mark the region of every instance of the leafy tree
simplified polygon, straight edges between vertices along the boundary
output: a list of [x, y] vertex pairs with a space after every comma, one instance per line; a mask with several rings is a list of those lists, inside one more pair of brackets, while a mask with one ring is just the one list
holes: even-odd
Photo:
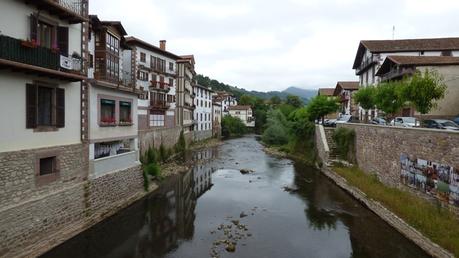
[[265, 143], [272, 145], [283, 145], [289, 142], [288, 133], [288, 122], [285, 116], [279, 109], [274, 109], [267, 112], [267, 120], [268, 126], [263, 134], [262, 139]]
[[294, 95], [288, 95], [286, 100], [286, 104], [288, 104], [296, 108], [301, 108], [299, 107], [303, 106], [303, 102], [302, 101], [298, 96]]
[[402, 94], [403, 98], [415, 107], [417, 111], [424, 115], [428, 113], [437, 106], [437, 101], [444, 98], [446, 90], [446, 86], [443, 80], [439, 74], [434, 71], [426, 70], [423, 74], [421, 72], [417, 72], [412, 76], [410, 81], [406, 83], [402, 90]]
[[256, 99], [255, 97], [244, 94], [244, 95], [241, 96], [239, 102], [240, 105], [249, 105], [253, 107], [255, 105]]
[[276, 105], [280, 104], [281, 102], [281, 98], [278, 96], [273, 96], [272, 98], [271, 96], [270, 102], [271, 104]]
[[222, 123], [221, 121], [222, 127], [222, 133], [223, 137], [229, 138], [227, 137], [241, 136], [246, 133], [247, 129], [245, 125], [242, 121], [242, 120], [236, 117], [232, 117], [228, 115], [222, 118]]
[[366, 86], [368, 87], [360, 88], [353, 96], [355, 102], [359, 104], [365, 111], [365, 122], [368, 122], [368, 119], [367, 114], [368, 110], [374, 108], [375, 106], [375, 101], [374, 97], [375, 93], [375, 87], [371, 86]]
[[398, 113], [405, 104], [405, 100], [402, 95], [402, 93], [406, 84], [404, 81], [389, 81], [379, 85], [375, 88], [374, 97], [375, 104], [377, 108], [383, 111], [386, 115], [386, 119], [390, 120], [394, 117], [396, 113]]
[[324, 122], [324, 118], [326, 115], [337, 111], [340, 107], [336, 98], [332, 97], [322, 96], [316, 96], [308, 103], [307, 107], [307, 111], [309, 114], [309, 119], [312, 121], [316, 119], [322, 119], [322, 122]]

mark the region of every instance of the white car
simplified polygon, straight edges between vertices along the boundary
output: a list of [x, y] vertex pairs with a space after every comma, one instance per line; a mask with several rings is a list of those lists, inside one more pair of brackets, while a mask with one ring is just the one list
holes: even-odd
[[391, 121], [390, 124], [390, 125], [394, 126], [405, 127], [417, 127], [420, 125], [418, 120], [414, 117], [397, 117]]
[[351, 121], [352, 117], [352, 115], [343, 115], [337, 119], [335, 123], [335, 124], [348, 123]]

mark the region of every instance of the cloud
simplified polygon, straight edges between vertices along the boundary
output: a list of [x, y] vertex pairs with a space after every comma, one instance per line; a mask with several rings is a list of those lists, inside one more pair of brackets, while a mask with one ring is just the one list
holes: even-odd
[[198, 72], [226, 83], [252, 90], [281, 90], [293, 85], [308, 88], [326, 87], [335, 85], [337, 80], [358, 80], [351, 68], [359, 41], [363, 39], [392, 39], [392, 26], [396, 27], [395, 38], [410, 38], [456, 36], [457, 14], [459, 10], [459, 2], [455, 0], [390, 0], [386, 1], [366, 0], [288, 0], [284, 1], [264, 0], [235, 0], [231, 1], [215, 0], [179, 0], [173, 1], [131, 0], [128, 6], [121, 0], [91, 0], [90, 11], [107, 20], [121, 20], [128, 33], [155, 44], [161, 39], [167, 39], [167, 49], [177, 54], [195, 54]]

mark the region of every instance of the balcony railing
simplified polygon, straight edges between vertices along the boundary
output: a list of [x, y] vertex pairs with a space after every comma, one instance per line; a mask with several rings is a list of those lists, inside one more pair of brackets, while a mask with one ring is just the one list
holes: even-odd
[[380, 76], [382, 81], [395, 80], [403, 78], [405, 76], [413, 75], [415, 73], [415, 69], [410, 67], [409, 68], [405, 68], [402, 67], [398, 68], [394, 68], [387, 73]]
[[63, 19], [67, 19], [72, 23], [80, 23], [88, 19], [87, 14], [87, 0], [35, 0], [31, 2], [38, 5], [38, 7], [45, 9], [51, 13], [56, 15]]
[[0, 34], [0, 59], [5, 59], [11, 61], [59, 71], [67, 72], [72, 71], [77, 72], [81, 72], [81, 59], [76, 58], [61, 56], [58, 50], [54, 50], [44, 47], [38, 46], [32, 42], [21, 40], [6, 36]]
[[164, 82], [158, 81], [151, 81], [150, 89], [155, 90], [159, 90], [167, 92], [171, 89], [170, 88], [169, 84]]
[[171, 104], [166, 101], [158, 100], [152, 100], [151, 99], [150, 104], [151, 109], [161, 110], [165, 110], [169, 109], [170, 105]]
[[380, 62], [379, 61], [379, 55], [373, 55], [369, 57], [368, 57], [362, 61], [362, 62], [360, 66], [356, 71], [357, 74], [359, 74], [364, 70], [373, 64]]

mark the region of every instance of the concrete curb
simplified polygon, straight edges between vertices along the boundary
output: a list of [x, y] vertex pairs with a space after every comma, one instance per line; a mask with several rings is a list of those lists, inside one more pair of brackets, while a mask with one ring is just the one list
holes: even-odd
[[453, 254], [432, 241], [407, 223], [382, 205], [382, 204], [367, 197], [365, 193], [359, 190], [359, 189], [348, 184], [346, 179], [337, 174], [327, 167], [320, 168], [321, 170], [328, 178], [355, 198], [387, 223], [398, 231], [407, 238], [413, 242], [430, 255], [434, 257], [447, 258], [455, 257]]

